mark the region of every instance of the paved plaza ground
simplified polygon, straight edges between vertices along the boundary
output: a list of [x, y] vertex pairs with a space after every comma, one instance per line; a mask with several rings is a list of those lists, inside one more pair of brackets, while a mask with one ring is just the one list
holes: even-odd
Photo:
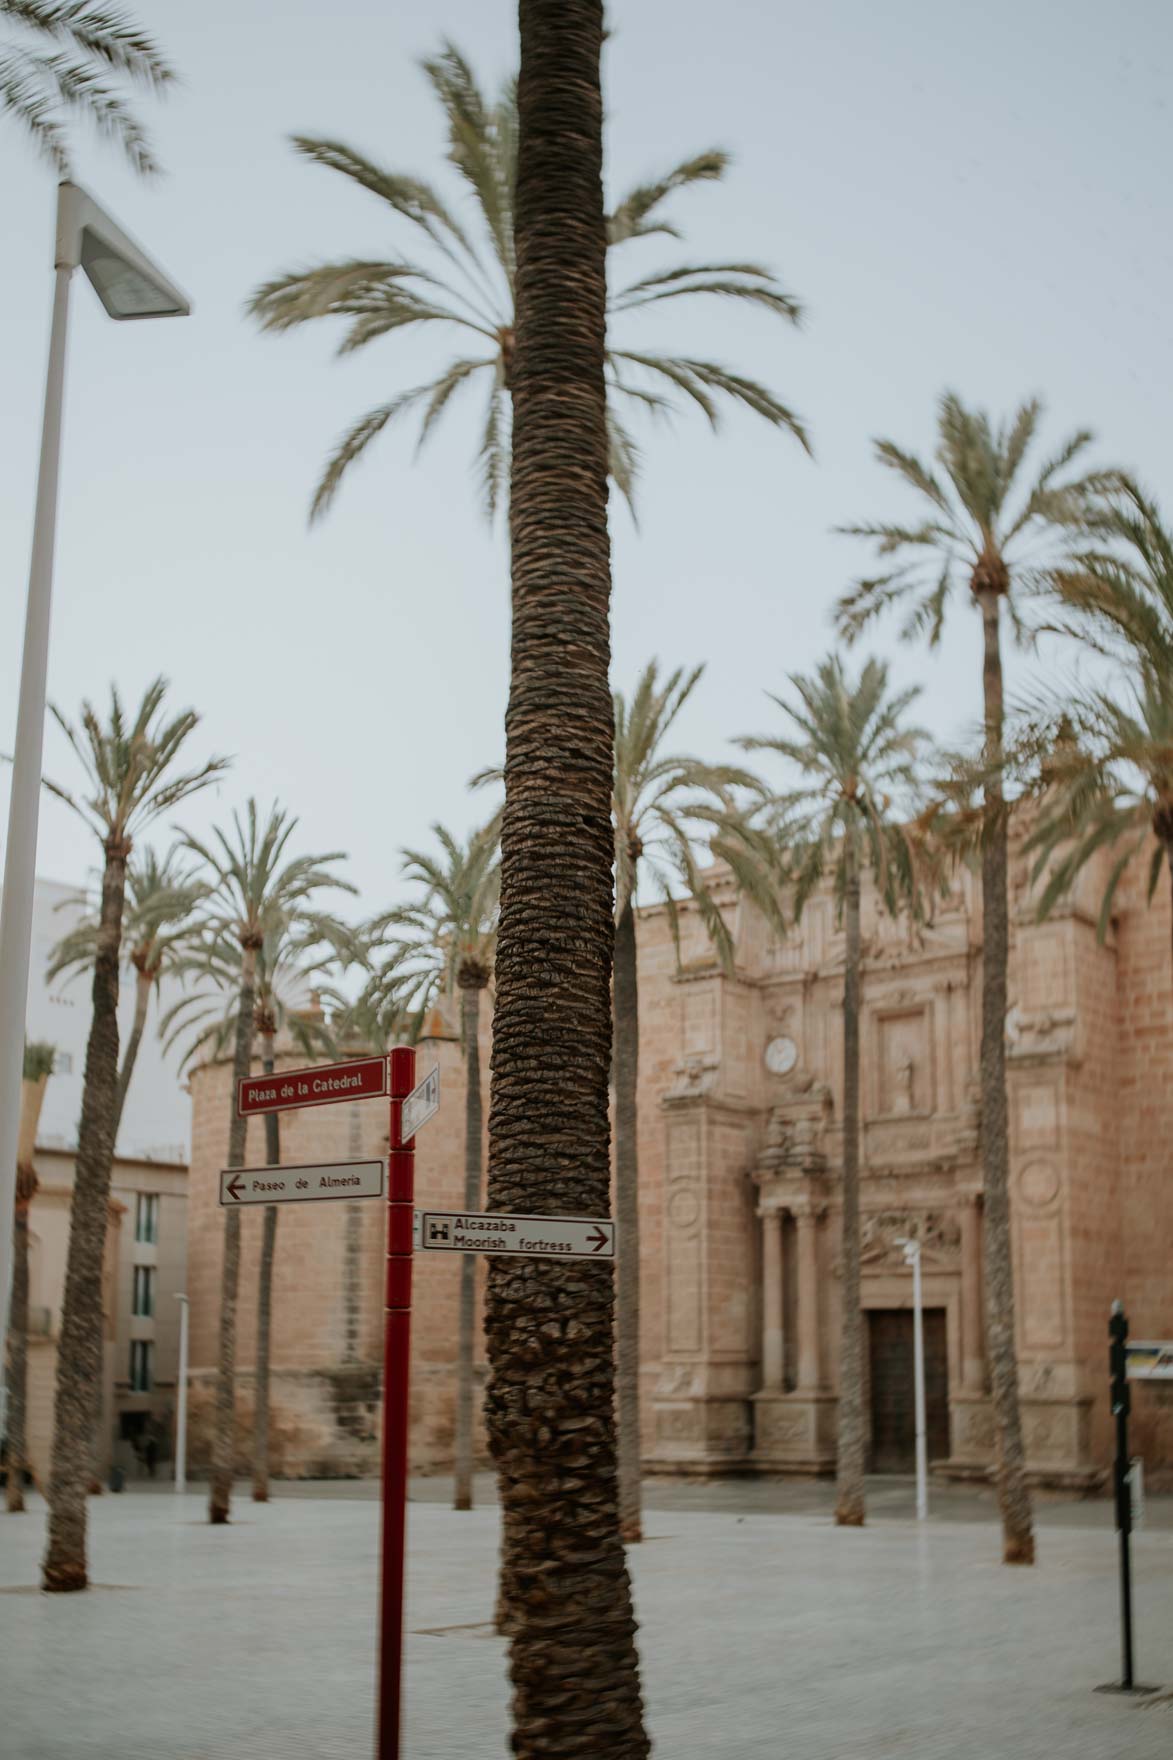
[[[871, 1526], [861, 1532], [834, 1529], [827, 1487], [765, 1484], [649, 1487], [648, 1542], [631, 1550], [649, 1727], [661, 1759], [782, 1760], [1165, 1760], [1173, 1750], [1173, 1508], [1157, 1499], [1135, 1546], [1139, 1664], [1168, 1695], [1147, 1703], [1093, 1693], [1118, 1667], [1116, 1544], [1107, 1503], [1045, 1502], [1040, 1511], [1038, 1568], [1002, 1568], [988, 1492], [935, 1492], [932, 1522], [918, 1529], [906, 1482], [874, 1485]], [[254, 1507], [243, 1492], [230, 1528], [209, 1529], [199, 1488], [181, 1502], [163, 1486], [92, 1500], [92, 1592], [49, 1598], [34, 1588], [43, 1540], [42, 1504], [25, 1517], [0, 1516], [0, 1755], [5, 1760], [370, 1760], [377, 1509], [369, 1484], [321, 1487], [284, 1486], [268, 1507]], [[489, 1630], [498, 1539], [496, 1508], [452, 1514], [444, 1480], [416, 1482], [410, 1516], [406, 1760], [502, 1760], [508, 1750], [504, 1646]]]

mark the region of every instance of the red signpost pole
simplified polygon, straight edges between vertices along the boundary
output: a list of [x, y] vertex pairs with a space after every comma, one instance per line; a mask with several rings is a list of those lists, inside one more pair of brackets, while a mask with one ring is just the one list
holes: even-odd
[[376, 1760], [400, 1760], [400, 1743], [408, 1443], [411, 1297], [414, 1213], [414, 1144], [402, 1142], [401, 1120], [402, 1102], [415, 1086], [415, 1051], [409, 1047], [394, 1047], [390, 1053], [390, 1120], [383, 1388], [381, 1579]]

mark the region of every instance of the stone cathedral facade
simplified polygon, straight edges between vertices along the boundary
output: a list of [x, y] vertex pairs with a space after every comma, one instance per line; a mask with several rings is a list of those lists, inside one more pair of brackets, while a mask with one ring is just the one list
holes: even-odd
[[[829, 895], [812, 900], [799, 927], [779, 943], [729, 886], [722, 901], [738, 947], [735, 976], [715, 966], [697, 919], [685, 912], [680, 962], [661, 910], [645, 909], [639, 919], [641, 1260], [644, 1453], [648, 1471], [685, 1475], [826, 1473], [834, 1470], [840, 1294], [843, 937]], [[1123, 1298], [1137, 1337], [1173, 1338], [1173, 970], [1168, 892], [1147, 903], [1140, 874], [1128, 876], [1106, 941], [1095, 934], [1103, 875], [1092, 869], [1047, 923], [1036, 922], [1024, 859], [1013, 860], [1010, 1008], [1007, 1024], [1012, 1219], [1021, 1397], [1028, 1464], [1037, 1480], [1078, 1489], [1098, 1483], [1111, 1456], [1105, 1331], [1111, 1299]], [[981, 913], [978, 881], [965, 871], [922, 929], [887, 919], [865, 895], [863, 1008], [862, 1283], [873, 1468], [903, 1471], [912, 1465], [911, 1277], [898, 1242], [916, 1237], [922, 1248], [929, 1455], [937, 1473], [982, 1477], [993, 1462], [994, 1430], [983, 1341], [981, 1165], [977, 1076], [980, 1033]], [[383, 1221], [379, 1204], [288, 1207], [279, 1224], [274, 1321], [274, 1445], [277, 1469], [296, 1474], [375, 1471]], [[227, 1071], [219, 1066], [195, 1072], [189, 1263], [197, 1410], [211, 1391], [222, 1227], [215, 1186], [227, 1134]], [[454, 1264], [417, 1260], [412, 1443], [417, 1466], [441, 1468], [450, 1455], [457, 1274]], [[450, 1209], [462, 1204], [463, 1063], [458, 1038], [438, 1011], [419, 1046], [419, 1072], [440, 1065], [443, 1109], [416, 1146], [418, 1202]], [[369, 1101], [284, 1116], [283, 1160], [302, 1161], [380, 1154], [388, 1136], [383, 1102]], [[1132, 1433], [1151, 1473], [1173, 1468], [1173, 1384], [1137, 1389]], [[242, 1457], [246, 1454], [259, 1218], [245, 1215], [240, 1330]], [[252, 1124], [248, 1160], [264, 1160], [261, 1130]]]

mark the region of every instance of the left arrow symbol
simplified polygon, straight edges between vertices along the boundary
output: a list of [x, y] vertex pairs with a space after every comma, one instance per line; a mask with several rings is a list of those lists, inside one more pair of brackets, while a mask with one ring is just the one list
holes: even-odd
[[241, 1185], [239, 1174], [235, 1174], [232, 1180], [227, 1184], [226, 1190], [235, 1200], [239, 1201], [243, 1188]]

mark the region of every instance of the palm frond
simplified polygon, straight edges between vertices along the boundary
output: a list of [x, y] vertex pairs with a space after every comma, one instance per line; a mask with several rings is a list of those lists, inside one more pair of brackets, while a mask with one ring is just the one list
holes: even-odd
[[636, 237], [645, 237], [657, 233], [678, 237], [676, 229], [666, 222], [655, 217], [656, 211], [672, 193], [699, 182], [720, 181], [729, 165], [731, 157], [720, 149], [711, 149], [682, 162], [667, 173], [635, 188], [619, 202], [607, 220], [608, 244], [612, 246]]

